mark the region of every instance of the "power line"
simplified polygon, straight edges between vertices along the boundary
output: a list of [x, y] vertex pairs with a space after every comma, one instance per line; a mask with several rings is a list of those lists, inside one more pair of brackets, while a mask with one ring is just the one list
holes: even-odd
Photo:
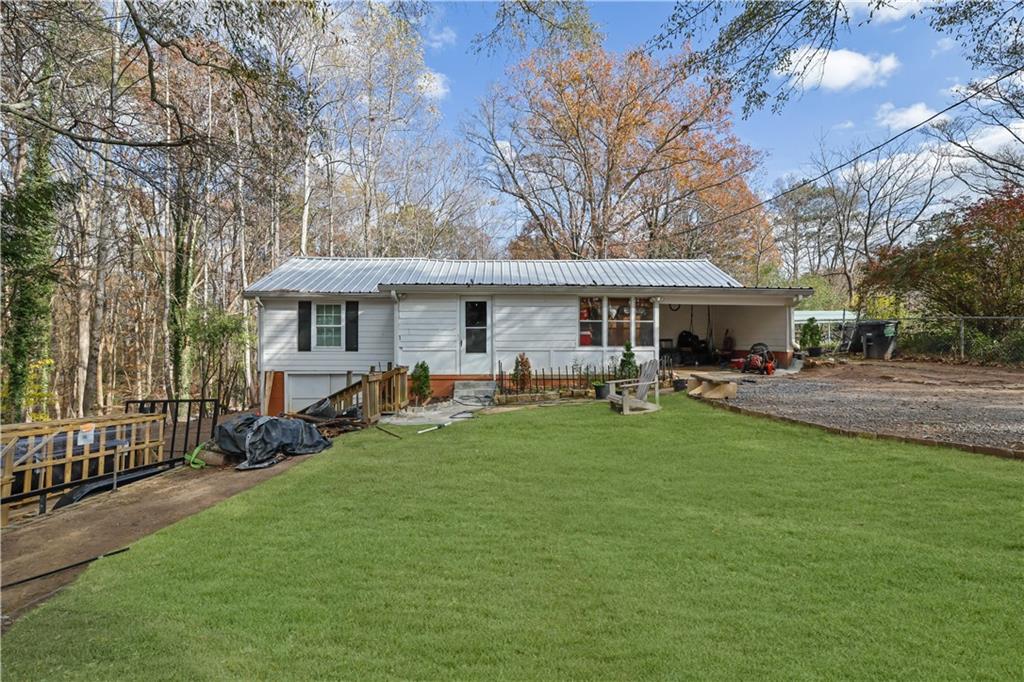
[[881, 149], [903, 136], [929, 123], [955, 108], [967, 102], [998, 83], [1024, 70], [1023, 66], [1004, 74], [959, 100], [916, 124], [902, 131], [869, 149], [837, 165], [826, 170], [817, 176], [803, 181], [787, 189], [772, 197], [728, 215], [697, 226], [691, 229], [698, 229], [715, 225], [771, 203], [793, 192], [813, 184], [834, 172]]

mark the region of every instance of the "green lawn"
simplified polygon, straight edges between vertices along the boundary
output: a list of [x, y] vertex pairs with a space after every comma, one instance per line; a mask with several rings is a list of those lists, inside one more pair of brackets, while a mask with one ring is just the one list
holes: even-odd
[[672, 395], [660, 413], [623, 418], [599, 404], [527, 410], [485, 417], [436, 432], [396, 440], [374, 429], [338, 439], [335, 448], [239, 496], [142, 540], [127, 553], [95, 563], [74, 586], [17, 623], [2, 641], [5, 680], [80, 679], [544, 678], [668, 678], [735, 679], [862, 678], [1018, 678], [1024, 675], [1024, 463], [944, 450], [833, 436], [817, 430], [743, 417]]

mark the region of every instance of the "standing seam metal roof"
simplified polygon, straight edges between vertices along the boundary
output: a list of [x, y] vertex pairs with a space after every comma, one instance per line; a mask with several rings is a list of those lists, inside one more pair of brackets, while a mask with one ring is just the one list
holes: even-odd
[[559, 286], [647, 287], [742, 288], [741, 283], [706, 260], [625, 259], [605, 260], [457, 260], [418, 258], [350, 258], [294, 257], [247, 288], [247, 294], [286, 293], [376, 293], [391, 287], [408, 286], [495, 286], [528, 287]]

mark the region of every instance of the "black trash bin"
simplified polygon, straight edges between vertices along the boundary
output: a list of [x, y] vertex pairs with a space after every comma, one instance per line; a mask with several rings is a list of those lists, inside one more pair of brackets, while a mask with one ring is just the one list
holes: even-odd
[[892, 357], [896, 350], [897, 333], [899, 322], [895, 320], [862, 320], [858, 325], [850, 348], [850, 352], [861, 352], [865, 359], [883, 359], [887, 357]]

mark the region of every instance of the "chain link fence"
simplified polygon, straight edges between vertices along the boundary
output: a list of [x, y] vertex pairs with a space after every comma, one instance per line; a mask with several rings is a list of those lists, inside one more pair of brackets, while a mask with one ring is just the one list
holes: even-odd
[[[1024, 316], [934, 316], [892, 318], [898, 325], [897, 332], [896, 357], [985, 363], [990, 364], [1024, 364]], [[848, 352], [852, 341], [860, 332], [857, 319], [843, 322], [821, 322], [822, 347], [825, 352]], [[799, 326], [796, 331], [796, 339], [800, 338]]]

